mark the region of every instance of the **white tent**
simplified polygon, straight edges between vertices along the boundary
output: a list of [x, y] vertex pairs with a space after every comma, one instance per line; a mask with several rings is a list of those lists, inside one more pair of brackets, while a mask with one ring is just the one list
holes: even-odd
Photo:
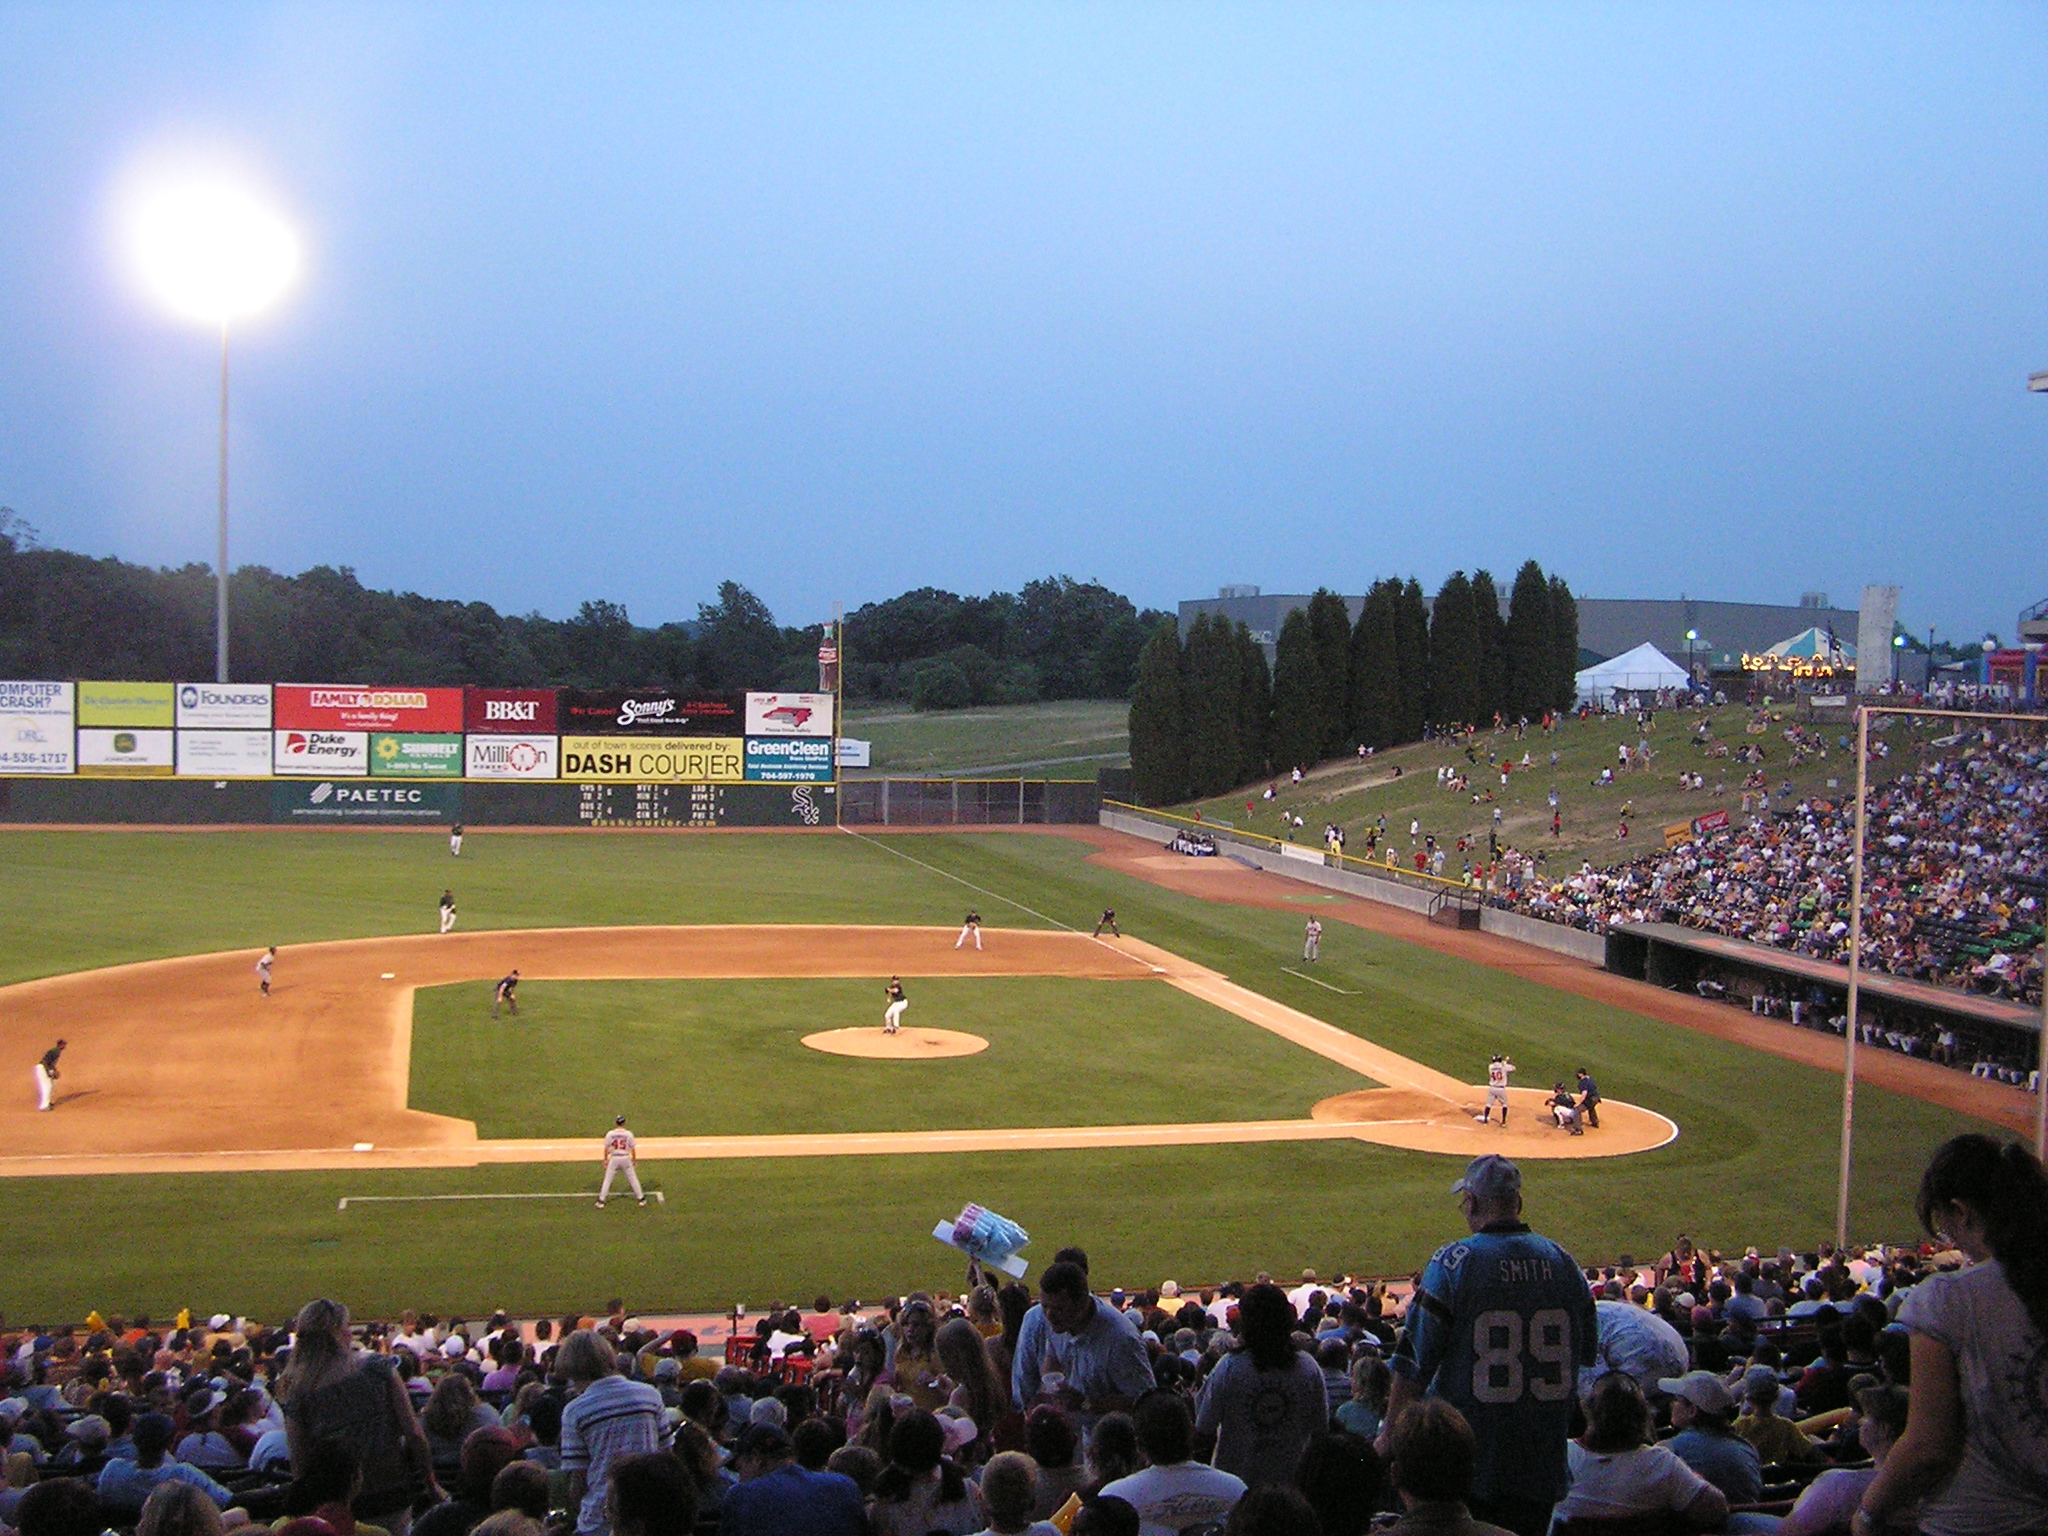
[[1578, 672], [1575, 678], [1578, 699], [1606, 708], [1615, 692], [1652, 692], [1659, 689], [1688, 687], [1690, 683], [1686, 670], [1662, 654], [1653, 644], [1647, 642], [1623, 654]]

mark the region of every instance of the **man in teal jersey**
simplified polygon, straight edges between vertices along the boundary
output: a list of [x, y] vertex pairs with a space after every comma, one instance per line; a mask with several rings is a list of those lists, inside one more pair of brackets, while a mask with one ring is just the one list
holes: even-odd
[[1430, 1258], [1410, 1303], [1403, 1334], [1390, 1364], [1394, 1377], [1385, 1424], [1397, 1422], [1403, 1409], [1429, 1393], [1457, 1406], [1475, 1431], [1477, 1454], [1471, 1509], [1474, 1517], [1525, 1536], [1540, 1536], [1569, 1483], [1566, 1449], [1578, 1370], [1596, 1359], [1597, 1320], [1591, 1293], [1573, 1256], [1522, 1222], [1521, 1172], [1509, 1159], [1491, 1154], [1474, 1159], [1454, 1188], [1472, 1235], [1443, 1246]]

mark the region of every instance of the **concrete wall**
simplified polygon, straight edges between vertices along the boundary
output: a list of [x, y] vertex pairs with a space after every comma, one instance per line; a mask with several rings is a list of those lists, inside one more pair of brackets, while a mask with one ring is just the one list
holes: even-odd
[[[1205, 829], [1222, 851], [1255, 867], [1323, 888], [1338, 891], [1427, 915], [1432, 891], [1349, 870], [1331, 868], [1315, 862], [1313, 850], [1297, 847], [1282, 849], [1240, 842], [1214, 827]], [[1488, 907], [1481, 910], [1481, 930], [1596, 965], [1604, 965], [1606, 938], [1512, 912]], [[1166, 845], [1178, 828], [1140, 815], [1106, 808], [1100, 813], [1102, 826]]]

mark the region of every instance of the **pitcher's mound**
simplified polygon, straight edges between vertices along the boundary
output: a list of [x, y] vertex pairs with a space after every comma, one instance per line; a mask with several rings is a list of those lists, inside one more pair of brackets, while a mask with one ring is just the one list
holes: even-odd
[[987, 1039], [967, 1033], [938, 1029], [905, 1027], [892, 1036], [879, 1027], [839, 1029], [807, 1035], [800, 1041], [804, 1046], [827, 1053], [868, 1059], [919, 1060], [972, 1055], [988, 1049]]

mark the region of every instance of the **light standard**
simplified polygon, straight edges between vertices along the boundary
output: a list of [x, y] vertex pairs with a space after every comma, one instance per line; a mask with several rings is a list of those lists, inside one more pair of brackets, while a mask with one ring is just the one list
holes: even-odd
[[1698, 638], [1697, 630], [1689, 628], [1686, 632], [1688, 663], [1687, 667], [1689, 692], [1697, 689], [1697, 677], [1694, 659], [1694, 648]]
[[219, 327], [221, 338], [216, 586], [216, 681], [229, 681], [228, 574], [228, 471], [229, 329], [231, 321], [252, 316], [279, 298], [297, 274], [300, 258], [298, 237], [279, 215], [243, 190], [213, 183], [188, 182], [164, 187], [146, 196], [136, 208], [133, 231], [134, 248], [143, 275], [162, 303], [177, 317]]

